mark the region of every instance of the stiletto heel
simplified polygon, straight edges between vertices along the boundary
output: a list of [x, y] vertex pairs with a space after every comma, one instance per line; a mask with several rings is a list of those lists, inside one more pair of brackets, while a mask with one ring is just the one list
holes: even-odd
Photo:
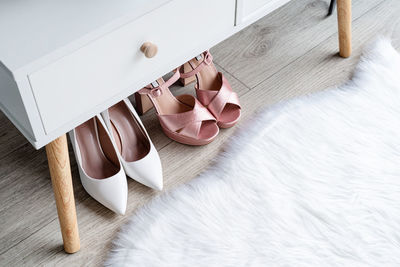
[[180, 75], [179, 69], [176, 69], [174, 75], [168, 80], [166, 82], [161, 78], [149, 85], [141, 89], [138, 93], [149, 97], [155, 108], [161, 126], [165, 134], [171, 139], [184, 144], [193, 145], [204, 145], [212, 142], [219, 133], [219, 129], [213, 116], [196, 98], [190, 95], [173, 96], [169, 89], [170, 86], [179, 79]]
[[192, 77], [196, 77], [196, 86], [195, 84], [196, 95], [201, 104], [207, 108], [216, 119], [219, 127], [224, 128], [228, 128], [234, 126], [238, 121], [241, 115], [241, 108], [237, 94], [233, 92], [230, 85], [221, 72], [217, 71], [212, 61], [212, 56], [209, 51], [205, 51], [180, 67], [185, 71], [181, 73], [181, 78], [186, 79]]
[[[187, 86], [187, 85], [192, 83], [196, 81], [196, 77], [194, 76], [188, 76], [190, 77], [182, 78], [182, 76], [179, 80], [182, 85], [183, 86]], [[192, 69], [189, 63], [187, 62], [181, 66], [181, 68], [180, 72], [182, 73], [186, 73], [191, 71]]]
[[153, 108], [153, 105], [151, 101], [147, 95], [143, 95], [138, 93], [135, 93], [136, 110], [139, 115], [142, 115]]

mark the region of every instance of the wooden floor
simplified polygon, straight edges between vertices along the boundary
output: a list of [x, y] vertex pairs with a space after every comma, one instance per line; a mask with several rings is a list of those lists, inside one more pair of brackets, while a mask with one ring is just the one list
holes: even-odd
[[[326, 18], [329, 0], [294, 0], [276, 11], [211, 49], [218, 69], [225, 74], [235, 91], [239, 93], [243, 110], [243, 118], [238, 126], [232, 129], [222, 130], [216, 141], [204, 147], [190, 147], [173, 142], [163, 135], [153, 111], [145, 115], [143, 120], [160, 154], [163, 163], [165, 182], [165, 192], [190, 180], [203, 170], [226, 144], [226, 140], [259, 109], [282, 100], [309, 93], [340, 84], [350, 77], [353, 68], [359, 57], [362, 46], [379, 34], [391, 37], [396, 48], [400, 48], [400, 0], [353, 0], [353, 56], [348, 59], [338, 58], [336, 15]], [[80, 182], [74, 157], [71, 156], [77, 211], [81, 241], [81, 249], [77, 254], [69, 255], [63, 252], [62, 242], [44, 149], [37, 151], [21, 136], [4, 115], [0, 115], [0, 266], [97, 266], [101, 264], [110, 248], [110, 243], [121, 225], [141, 206], [158, 194], [132, 180], [128, 180], [129, 192], [127, 215], [121, 217], [115, 215], [92, 199], [84, 190]], [[192, 85], [187, 88], [174, 87], [174, 94], [193, 93]]]

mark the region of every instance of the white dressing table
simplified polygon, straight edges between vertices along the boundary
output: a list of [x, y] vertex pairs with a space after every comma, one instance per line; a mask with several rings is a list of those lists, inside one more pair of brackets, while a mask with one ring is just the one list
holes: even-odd
[[[290, 0], [205, 0], [201, 1], [189, 0], [154, 0], [150, 1], [128, 0], [111, 1], [105, 0], [68, 1], [62, 0], [27, 0], [23, 1], [3, 0], [0, 5], [0, 108], [33, 146], [38, 150], [45, 145], [64, 244], [65, 252], [72, 253], [78, 251], [80, 246], [66, 136], [67, 132], [102, 111], [138, 90], [203, 51], [213, 46], [289, 1]], [[349, 57], [351, 52], [351, 0], [338, 0], [339, 44], [341, 57]]]

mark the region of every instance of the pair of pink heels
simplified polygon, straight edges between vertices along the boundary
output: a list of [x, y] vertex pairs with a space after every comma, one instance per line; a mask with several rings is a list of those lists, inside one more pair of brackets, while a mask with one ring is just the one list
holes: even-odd
[[[157, 115], [164, 133], [170, 138], [181, 143], [191, 145], [204, 145], [213, 141], [219, 133], [219, 128], [228, 128], [234, 126], [239, 120], [241, 113], [241, 109], [237, 94], [234, 92], [222, 73], [218, 72], [212, 62], [212, 55], [207, 51], [189, 61], [174, 71], [175, 73], [169, 80], [165, 81], [161, 78], [151, 84], [140, 90], [135, 94], [137, 106], [139, 110], [142, 114], [151, 108], [151, 103], [156, 109]], [[195, 87], [197, 98], [190, 95], [173, 96], [168, 88], [179, 79], [180, 79], [184, 86], [190, 83], [196, 81]]]

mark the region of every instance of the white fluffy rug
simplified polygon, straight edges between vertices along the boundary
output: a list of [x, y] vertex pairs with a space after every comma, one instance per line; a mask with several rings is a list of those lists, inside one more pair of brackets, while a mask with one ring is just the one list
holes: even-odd
[[387, 40], [379, 40], [366, 50], [352, 80], [339, 88], [296, 99], [275, 106], [261, 113], [235, 137], [231, 139], [229, 147], [214, 166], [192, 181], [158, 198], [141, 210], [122, 229], [105, 265], [112, 266], [318, 266], [400, 266], [400, 57]]

